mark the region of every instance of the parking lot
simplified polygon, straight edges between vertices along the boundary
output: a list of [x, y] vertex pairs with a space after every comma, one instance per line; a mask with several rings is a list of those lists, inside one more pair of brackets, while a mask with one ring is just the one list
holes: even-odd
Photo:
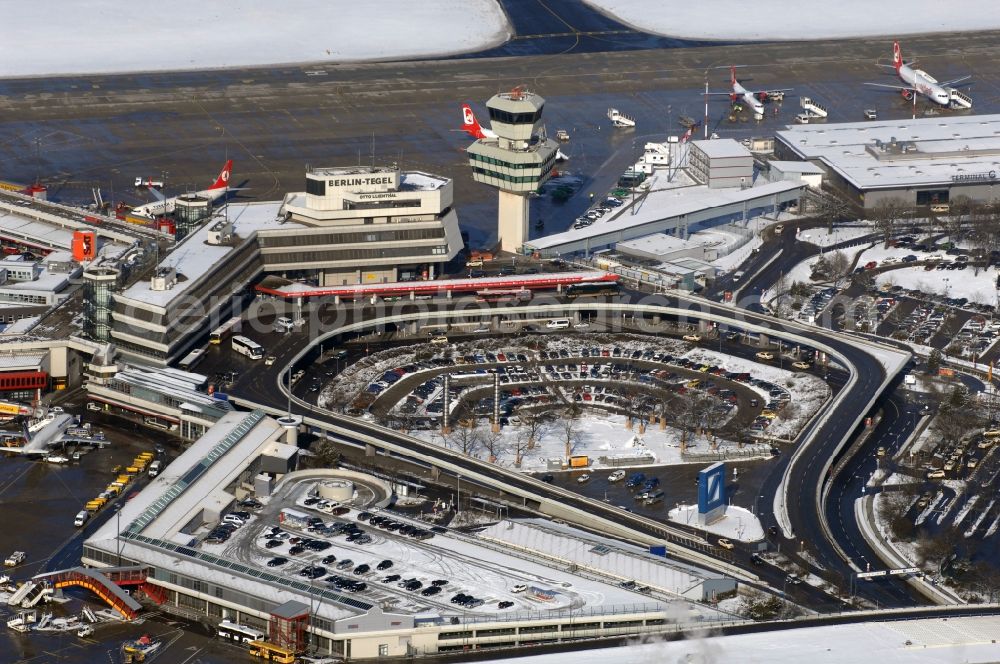
[[567, 609], [606, 603], [632, 603], [643, 601], [639, 593], [607, 583], [586, 579], [523, 559], [513, 557], [488, 542], [397, 513], [322, 500], [315, 495], [316, 480], [305, 479], [287, 484], [267, 504], [251, 510], [243, 525], [232, 528], [231, 540], [220, 542], [202, 542], [201, 547], [214, 554], [229, 556], [283, 578], [305, 579], [387, 609], [415, 613], [431, 610], [452, 613], [494, 614], [510, 611]]
[[[662, 416], [672, 419], [669, 405], [677, 396], [703, 397], [714, 403], [710, 410], [710, 427], [729, 437], [762, 436], [792, 399], [788, 389], [775, 382], [753, 375], [752, 365], [742, 371], [730, 371], [708, 360], [700, 361], [684, 357], [691, 344], [640, 337], [620, 337], [616, 345], [579, 346], [562, 339], [540, 337], [529, 346], [516, 342], [500, 347], [465, 342], [448, 349], [433, 348], [434, 356], [382, 370], [381, 363], [355, 376], [342, 375], [338, 385], [353, 381], [358, 392], [349, 405], [357, 412], [367, 409], [377, 418], [389, 418], [415, 429], [439, 428], [444, 406], [444, 376], [450, 376], [448, 401], [453, 423], [493, 415], [493, 380], [499, 375], [501, 426], [522, 424], [526, 412], [533, 416], [548, 410], [563, 410], [568, 407], [589, 408], [636, 417], [646, 421]], [[777, 362], [800, 372], [812, 369], [813, 354], [807, 349], [788, 348], [783, 351], [754, 350], [754, 359], [760, 362]], [[743, 341], [738, 333], [728, 343]], [[538, 350], [541, 342], [554, 350]]]

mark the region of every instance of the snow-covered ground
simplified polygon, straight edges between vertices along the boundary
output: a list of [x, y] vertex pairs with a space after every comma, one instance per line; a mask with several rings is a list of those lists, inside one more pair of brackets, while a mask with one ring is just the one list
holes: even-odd
[[584, 0], [590, 5], [626, 23], [644, 31], [676, 37], [696, 39], [747, 40], [809, 40], [886, 35], [886, 58], [891, 56], [891, 37], [919, 33], [991, 30], [1000, 27], [1000, 5], [992, 0], [962, 0], [954, 4], [924, 0], [890, 0], [874, 3], [863, 0], [841, 0], [837, 2], [803, 5], [793, 0], [759, 0], [748, 13], [746, 3], [739, 0], [709, 0], [699, 3], [651, 2], [647, 0]]
[[695, 526], [722, 537], [746, 542], [750, 542], [762, 539], [764, 535], [763, 528], [756, 516], [750, 510], [734, 505], [727, 505], [725, 516], [710, 524], [702, 526], [698, 523], [698, 505], [681, 505], [669, 511], [668, 518], [673, 522]]
[[0, 77], [242, 67], [305, 62], [336, 62], [414, 58], [475, 51], [502, 43], [511, 36], [507, 18], [496, 0], [422, 0], [419, 4], [402, 0], [384, 0], [378, 3], [301, 1], [277, 2], [250, 0], [214, 5], [188, 0], [146, 5], [107, 0], [58, 4], [51, 12], [36, 6], [44, 15], [34, 16], [24, 3], [0, 0], [5, 20], [0, 31], [4, 57], [0, 61]]
[[[684, 463], [680, 447], [681, 432], [672, 428], [660, 429], [658, 425], [648, 425], [642, 433], [636, 424], [631, 431], [626, 426], [626, 416], [608, 413], [595, 408], [585, 408], [583, 414], [577, 420], [571, 439], [571, 454], [588, 456], [592, 469], [624, 466], [669, 465]], [[566, 458], [566, 433], [562, 421], [556, 421], [541, 431], [533, 448], [524, 453], [521, 468], [527, 471], [538, 471], [558, 467]], [[769, 445], [746, 446], [738, 450], [735, 443], [720, 439], [716, 440], [717, 448], [713, 448], [713, 441], [704, 436], [694, 436], [687, 439], [687, 454], [706, 454], [731, 452], [743, 459], [770, 457]], [[511, 425], [502, 429], [500, 441], [493, 449], [498, 452], [496, 462], [505, 466], [513, 466], [515, 462], [515, 446], [527, 435], [528, 427]], [[436, 431], [417, 430], [409, 433], [418, 438], [446, 446], [448, 442]], [[489, 454], [486, 448], [479, 445], [473, 455], [485, 459]]]
[[811, 243], [817, 246], [825, 247], [870, 235], [874, 232], [873, 226], [867, 222], [861, 221], [851, 225], [845, 225], [834, 228], [832, 233], [825, 228], [813, 228], [800, 231], [797, 235], [798, 240]]
[[[779, 636], [772, 632], [725, 636], [693, 635], [686, 640], [664, 641], [610, 648], [519, 657], [518, 664], [579, 664], [583, 662], [614, 662], [618, 664], [657, 664], [725, 662], [729, 664], [800, 664], [804, 661], [814, 664], [869, 664], [876, 662], [899, 664], [983, 664], [997, 660], [997, 642], [1000, 638], [1000, 622], [993, 616], [972, 617], [864, 623], [783, 630]], [[510, 660], [494, 659], [483, 664], [505, 664]]]

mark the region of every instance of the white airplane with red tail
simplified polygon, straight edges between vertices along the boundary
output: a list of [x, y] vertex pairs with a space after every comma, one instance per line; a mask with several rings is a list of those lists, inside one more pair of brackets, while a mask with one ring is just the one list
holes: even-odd
[[972, 98], [949, 86], [971, 78], [969, 75], [943, 82], [938, 81], [923, 70], [913, 68], [911, 63], [905, 63], [902, 58], [899, 43], [894, 41], [892, 67], [905, 86], [874, 83], [866, 83], [866, 85], [899, 90], [903, 99], [912, 100], [915, 93], [923, 95], [935, 103], [948, 108], [972, 108]]
[[741, 101], [751, 108], [756, 116], [764, 116], [764, 102], [770, 100], [782, 101], [784, 93], [793, 90], [789, 88], [770, 90], [747, 90], [738, 80], [736, 74], [736, 66], [731, 66], [731, 92], [708, 92], [709, 95], [728, 95], [732, 102]]
[[[157, 200], [147, 204], [135, 207], [131, 210], [131, 214], [146, 216], [154, 218], [163, 215], [172, 213], [176, 208], [177, 196], [167, 198], [153, 187], [147, 187]], [[225, 164], [214, 183], [207, 189], [194, 192], [197, 196], [208, 199], [211, 203], [224, 197], [228, 192], [239, 190], [228, 186], [230, 179], [233, 164], [233, 160], [229, 159]]]
[[481, 126], [469, 104], [463, 104], [462, 109], [462, 130], [477, 140], [488, 138], [497, 138], [496, 133]]

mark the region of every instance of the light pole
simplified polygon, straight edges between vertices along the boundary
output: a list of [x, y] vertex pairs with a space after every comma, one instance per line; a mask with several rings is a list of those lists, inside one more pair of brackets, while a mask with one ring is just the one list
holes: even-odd
[[709, 70], [718, 68], [718, 61], [715, 61], [705, 68], [704, 73], [704, 84], [705, 88], [704, 93], [704, 108], [703, 131], [704, 138], [708, 139], [709, 135], [708, 132], [709, 110], [708, 103], [709, 95], [708, 74]]
[[116, 506], [116, 542], [117, 562], [117, 566], [121, 568], [121, 539], [120, 518], [121, 506], [120, 504]]

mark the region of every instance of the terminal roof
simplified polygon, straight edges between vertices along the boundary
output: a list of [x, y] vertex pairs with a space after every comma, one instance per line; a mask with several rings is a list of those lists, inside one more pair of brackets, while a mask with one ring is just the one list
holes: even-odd
[[179, 276], [178, 281], [171, 289], [160, 291], [152, 290], [149, 278], [135, 283], [122, 293], [122, 297], [155, 306], [165, 307], [196, 284], [219, 264], [225, 256], [241, 245], [240, 240], [224, 245], [209, 245], [207, 240], [210, 229], [220, 218], [226, 217], [233, 223], [234, 233], [242, 241], [260, 230], [268, 228], [302, 228], [294, 222], [287, 222], [277, 216], [281, 201], [248, 203], [229, 204], [210, 221], [186, 238], [168, 255], [160, 263], [158, 268], [175, 268]]
[[614, 235], [632, 237], [641, 232], [641, 226], [736, 203], [740, 203], [803, 187], [803, 182], [779, 181], [743, 189], [737, 187], [731, 188], [711, 189], [703, 185], [680, 188], [657, 189], [659, 174], [654, 177], [652, 187], [640, 205], [623, 206], [617, 210], [613, 218], [599, 220], [589, 226], [530, 240], [525, 244], [539, 250], [554, 248], [574, 242]]
[[1000, 115], [972, 115], [911, 119], [804, 125], [791, 125], [776, 133], [779, 140], [804, 159], [820, 161], [834, 170], [860, 189], [894, 188], [904, 186], [950, 184], [954, 176], [973, 176], [1000, 170]]
[[753, 156], [749, 150], [736, 140], [732, 139], [710, 139], [693, 141], [691, 143], [711, 158], [748, 158]]

